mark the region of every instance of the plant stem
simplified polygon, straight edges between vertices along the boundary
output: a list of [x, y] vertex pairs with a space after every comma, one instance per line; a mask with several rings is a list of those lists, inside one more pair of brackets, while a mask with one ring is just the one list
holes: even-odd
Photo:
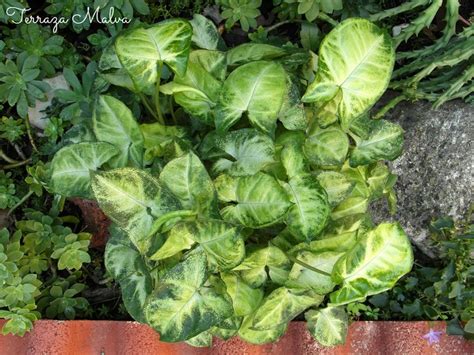
[[30, 190], [21, 200], [8, 211], [7, 216], [10, 216], [14, 211], [16, 209], [24, 203], [33, 193], [34, 192]]
[[26, 159], [26, 160], [10, 164], [9, 164], [2, 166], [2, 169], [10, 169], [22, 166], [28, 164], [30, 161], [31, 163], [31, 158]]
[[289, 23], [296, 22], [301, 22], [297, 20], [284, 20], [286, 21], [282, 21], [266, 28], [265, 31], [266, 32], [268, 33], [280, 27]]
[[164, 120], [161, 110], [159, 98], [160, 82], [161, 80], [162, 62], [159, 62], [158, 67], [158, 72], [156, 86], [154, 97], [155, 105], [156, 112], [158, 113], [158, 120], [161, 124], [165, 125]]
[[335, 20], [330, 17], [324, 13], [322, 12], [321, 11], [318, 15], [318, 19], [320, 19], [328, 23], [334, 27], [338, 25], [339, 23]]
[[34, 141], [32, 133], [31, 125], [29, 120], [29, 116], [27, 115], [25, 120], [25, 124], [27, 131], [28, 137], [31, 145], [33, 149], [36, 153], [40, 153], [39, 152]]
[[170, 102], [169, 107], [172, 118], [173, 121], [176, 126], [177, 124], [177, 119], [174, 111], [173, 102], [173, 96], [171, 96], [169, 102]]
[[407, 98], [404, 94], [400, 94], [393, 99], [391, 100], [376, 113], [372, 118], [377, 120], [378, 119], [382, 118], [386, 113], [392, 109], [399, 103], [402, 101], [407, 99]]
[[298, 264], [314, 272], [327, 276], [331, 277], [331, 274], [319, 269], [315, 268], [312, 266], [296, 258], [291, 255], [286, 253], [287, 257], [293, 262]]
[[12, 143], [12, 144], [15, 149], [17, 153], [20, 157], [21, 159], [26, 160], [26, 157], [21, 149], [18, 144], [14, 143]]
[[18, 163], [18, 161], [13, 159], [6, 155], [6, 154], [1, 148], [0, 151], [0, 158], [4, 160], [9, 163], [14, 164]]
[[147, 109], [152, 116], [156, 119], [159, 120], [159, 118], [156, 114], [152, 107], [148, 101], [148, 100], [142, 93], [138, 93], [139, 96], [143, 104]]

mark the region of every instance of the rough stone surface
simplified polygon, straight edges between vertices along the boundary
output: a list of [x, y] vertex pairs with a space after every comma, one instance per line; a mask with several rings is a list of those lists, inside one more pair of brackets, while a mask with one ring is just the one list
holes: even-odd
[[416, 246], [424, 253], [431, 257], [436, 257], [436, 250], [430, 243], [428, 231], [428, 223], [434, 218], [447, 215], [457, 218], [464, 217], [469, 205], [473, 203], [474, 181], [473, 177], [474, 169], [474, 107], [457, 101], [447, 103], [437, 110], [433, 110], [428, 102], [404, 103], [397, 106], [386, 118], [401, 125], [405, 131], [404, 154], [392, 163], [392, 169], [399, 177], [396, 187], [398, 199], [398, 213], [390, 218], [386, 208], [374, 207], [375, 220], [395, 219], [399, 221]]

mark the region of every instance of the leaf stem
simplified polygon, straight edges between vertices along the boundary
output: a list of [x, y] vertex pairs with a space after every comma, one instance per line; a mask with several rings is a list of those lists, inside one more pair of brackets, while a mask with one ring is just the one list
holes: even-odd
[[21, 200], [8, 211], [7, 216], [10, 216], [14, 211], [16, 209], [24, 203], [33, 193], [33, 192], [31, 189]]
[[14, 164], [18, 163], [20, 161], [15, 160], [11, 158], [7, 155], [6, 154], [1, 148], [0, 151], [0, 158], [9, 163]]
[[339, 23], [335, 20], [330, 17], [324, 13], [323, 12], [319, 12], [317, 19], [318, 18], [328, 23], [334, 27], [338, 25]]
[[139, 97], [140, 97], [141, 101], [145, 107], [146, 107], [149, 112], [155, 119], [159, 120], [159, 118], [148, 101], [148, 99], [142, 93], [138, 93]]
[[154, 94], [155, 108], [158, 114], [158, 120], [161, 124], [165, 125], [164, 120], [161, 110], [159, 98], [160, 86], [161, 78], [162, 66], [162, 62], [159, 62], [158, 67], [158, 72], [156, 86], [155, 92]]
[[26, 160], [10, 164], [5, 165], [0, 168], [4, 169], [10, 169], [22, 166], [27, 164], [31, 162], [31, 158], [26, 159]]
[[172, 118], [174, 124], [177, 125], [177, 120], [174, 109], [173, 104], [173, 96], [171, 96], [169, 100], [170, 104], [169, 103], [169, 107]]
[[29, 118], [29, 117], [27, 114], [25, 121], [25, 125], [27, 130], [27, 134], [31, 145], [33, 149], [36, 153], [39, 153], [33, 138], [31, 126]]
[[315, 268], [312, 266], [298, 259], [290, 254], [285, 252], [286, 256], [293, 262], [298, 264], [314, 272], [327, 276], [331, 277], [331, 274], [319, 269]]
[[392, 109], [399, 103], [402, 101], [406, 100], [407, 98], [404, 94], [400, 94], [391, 100], [378, 111], [372, 118], [377, 120], [378, 119], [382, 118], [386, 113]]

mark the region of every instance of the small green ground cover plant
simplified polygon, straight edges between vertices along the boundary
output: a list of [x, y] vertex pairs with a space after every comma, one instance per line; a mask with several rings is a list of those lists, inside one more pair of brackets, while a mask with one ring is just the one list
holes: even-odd
[[[165, 342], [185, 341], [196, 346], [209, 346], [214, 335], [226, 339], [236, 334], [254, 344], [273, 342], [283, 335], [289, 322], [304, 311], [310, 333], [323, 345], [344, 343], [349, 320], [344, 306], [386, 290], [411, 269], [413, 256], [409, 240], [397, 222], [374, 225], [368, 212], [369, 203], [384, 196], [395, 206], [394, 185], [396, 178], [383, 161], [395, 159], [402, 151], [403, 129], [385, 120], [371, 120], [366, 113], [387, 88], [394, 61], [394, 50], [389, 35], [364, 18], [344, 21], [330, 32], [321, 44], [316, 72], [307, 67], [311, 57], [304, 50], [251, 43], [220, 52], [218, 30], [204, 18], [192, 23], [174, 19], [153, 25], [139, 27], [121, 34], [101, 57], [105, 74], [116, 85], [134, 92], [155, 122], [140, 124], [126, 104], [112, 95], [101, 95], [94, 103], [90, 130], [81, 141], [58, 150], [51, 163], [50, 191], [69, 197], [94, 198], [113, 223], [105, 254], [106, 267], [120, 285], [125, 306], [134, 319], [151, 325]], [[172, 99], [181, 107], [175, 113]]]

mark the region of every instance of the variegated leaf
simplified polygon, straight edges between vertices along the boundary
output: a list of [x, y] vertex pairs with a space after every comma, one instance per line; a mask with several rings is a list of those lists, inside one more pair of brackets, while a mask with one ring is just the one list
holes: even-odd
[[264, 300], [258, 309], [253, 319], [252, 327], [257, 330], [270, 330], [275, 327], [285, 325], [295, 317], [309, 307], [319, 305], [322, 301], [324, 297], [310, 291], [294, 289], [290, 289], [286, 287], [280, 287], [271, 292]]
[[150, 242], [150, 238], [149, 233], [152, 231], [153, 223], [157, 218], [168, 212], [182, 209], [179, 201], [165, 188], [160, 185], [158, 181], [143, 171], [131, 168], [121, 168], [94, 175], [92, 182], [92, 189], [102, 211], [114, 222], [121, 228], [126, 231], [134, 244], [142, 254], [147, 252]]
[[224, 208], [221, 211], [223, 218], [231, 222], [236, 222], [248, 227], [255, 228], [259, 228], [274, 224], [282, 219], [291, 205], [286, 192], [280, 185], [275, 178], [263, 173], [258, 173], [252, 176], [240, 177], [233, 179], [235, 196], [228, 196], [236, 198], [232, 201], [235, 203]]
[[340, 203], [331, 213], [331, 217], [334, 221], [348, 216], [364, 214], [368, 208], [368, 199], [361, 197], [349, 197]]
[[316, 102], [318, 106], [330, 106], [334, 104], [337, 109], [335, 111], [344, 129], [348, 128], [353, 120], [368, 110], [378, 99], [388, 86], [395, 59], [393, 42], [390, 36], [386, 32], [367, 20], [360, 18], [352, 18], [342, 22], [329, 33], [323, 40], [319, 51], [318, 68], [315, 80], [308, 88], [302, 100], [306, 102]]
[[259, 61], [246, 64], [235, 69], [227, 78], [224, 83], [219, 101], [216, 110], [216, 126], [219, 131], [226, 131], [238, 121], [245, 112], [251, 124], [262, 131], [271, 135], [273, 134], [276, 127], [276, 123], [286, 92], [286, 74], [282, 66], [274, 62]]
[[292, 177], [285, 186], [290, 197], [290, 201], [294, 204], [290, 208], [286, 217], [285, 223], [286, 223], [290, 232], [309, 241], [312, 240], [319, 235], [328, 222], [330, 209], [326, 193], [319, 183], [316, 177], [310, 174], [303, 174]]
[[108, 240], [104, 256], [104, 261], [106, 269], [119, 284], [122, 292], [122, 299], [127, 310], [132, 317], [136, 320], [143, 323], [146, 321], [144, 313], [144, 308], [148, 295], [153, 291], [152, 279], [143, 257], [135, 248], [123, 231], [119, 230], [116, 226], [112, 226], [110, 230], [111, 237]]
[[190, 22], [193, 28], [192, 43], [198, 47], [203, 49], [212, 50], [216, 50], [221, 43], [223, 42], [217, 29], [213, 22], [204, 16], [197, 14], [193, 14], [193, 18]]
[[290, 272], [286, 285], [289, 287], [304, 289], [310, 289], [319, 294], [326, 294], [332, 291], [335, 285], [330, 275], [336, 262], [345, 252], [325, 251], [327, 252], [311, 251], [304, 250], [296, 253], [295, 258], [312, 267], [325, 272], [329, 274], [329, 276], [322, 274], [296, 263], [293, 266]]
[[238, 334], [240, 338], [249, 343], [258, 345], [267, 343], [271, 343], [276, 341], [285, 333], [287, 328], [287, 324], [282, 324], [267, 330], [255, 330], [253, 327], [253, 322], [255, 314], [251, 314], [245, 317], [239, 330]]
[[190, 53], [187, 69], [184, 75], [176, 75], [173, 81], [167, 84], [160, 86], [160, 91], [166, 94], [173, 94], [175, 101], [190, 115], [199, 119], [207, 125], [214, 125], [214, 109], [218, 100], [226, 70], [225, 55], [217, 51], [197, 50]]
[[188, 222], [184, 224], [185, 229], [181, 232], [199, 244], [203, 249], [207, 256], [209, 263], [221, 270], [228, 270], [238, 265], [242, 261], [245, 256], [244, 240], [239, 228], [220, 220], [214, 219], [209, 219], [205, 220], [199, 220], [192, 222]]
[[333, 126], [323, 129], [318, 128], [311, 132], [310, 133], [304, 144], [304, 152], [309, 161], [313, 164], [320, 167], [341, 165], [344, 163], [349, 147], [349, 140], [346, 134], [337, 126]]
[[276, 58], [281, 57], [287, 54], [286, 50], [272, 45], [260, 43], [244, 43], [229, 50], [226, 54], [227, 60], [227, 64], [232, 66], [241, 65], [251, 62], [255, 61], [275, 59]]
[[331, 206], [335, 206], [346, 198], [352, 189], [354, 185], [344, 174], [338, 172], [332, 171], [323, 171], [316, 176], [318, 180], [326, 192], [328, 196], [328, 200]]
[[341, 285], [341, 288], [330, 295], [330, 302], [334, 305], [341, 305], [364, 299], [368, 296], [382, 292], [392, 288], [399, 278], [410, 271], [413, 263], [413, 254], [410, 241], [398, 223], [382, 223], [364, 236], [358, 243], [337, 262], [333, 269], [332, 278], [334, 282]]
[[385, 120], [374, 121], [372, 130], [371, 130], [368, 138], [357, 142], [357, 145], [351, 154], [349, 162], [352, 167], [360, 165], [366, 165], [381, 160], [393, 160], [401, 154], [403, 147], [403, 129], [398, 125]]
[[111, 162], [112, 166], [117, 168], [127, 166], [142, 167], [143, 163], [144, 144], [143, 137], [138, 124], [129, 108], [121, 101], [111, 96], [101, 95], [95, 106], [93, 114], [93, 127], [94, 133], [99, 141], [107, 142], [114, 145], [119, 153]]
[[193, 32], [191, 25], [187, 21], [179, 19], [174, 19], [163, 21], [148, 28], [138, 28], [125, 32], [116, 39], [115, 48], [119, 60], [134, 82], [137, 91], [149, 91], [155, 84], [161, 74], [158, 70], [159, 66], [163, 63], [167, 64], [173, 72], [182, 75], [185, 73], [186, 69], [190, 45]]
[[233, 176], [239, 176], [252, 175], [260, 171], [266, 166], [274, 161], [274, 155], [275, 151], [274, 144], [271, 138], [261, 133], [254, 129], [243, 129], [229, 132], [222, 137], [215, 137], [215, 148], [219, 149], [224, 157], [219, 158], [213, 165], [213, 170], [217, 173], [226, 173]]
[[198, 157], [194, 153], [190, 152], [183, 156], [170, 161], [163, 169], [160, 175], [159, 180], [178, 198], [185, 209], [193, 210], [201, 215], [208, 216], [212, 216], [216, 217], [218, 215], [217, 206], [217, 198], [212, 181], [208, 174], [206, 169]]
[[54, 193], [69, 197], [75, 197], [92, 198], [92, 193], [90, 183], [91, 178], [90, 173], [96, 171], [118, 153], [116, 147], [108, 143], [102, 142], [85, 142], [67, 146], [59, 150], [55, 155], [51, 164], [51, 175], [50, 186]]
[[149, 257], [151, 261], [152, 260], [156, 261], [164, 259], [169, 258], [184, 250], [190, 249], [196, 242], [186, 233], [187, 228], [184, 222], [182, 222], [177, 224], [167, 233], [165, 242], [163, 244], [158, 250]]
[[283, 251], [276, 247], [271, 245], [267, 247], [259, 247], [248, 250], [247, 256], [242, 263], [233, 269], [234, 271], [238, 271], [245, 282], [253, 288], [257, 288], [263, 285], [269, 277], [275, 284], [284, 284], [288, 276], [291, 266], [291, 262]]
[[233, 303], [234, 313], [237, 316], [245, 316], [254, 312], [260, 304], [263, 299], [264, 294], [263, 289], [250, 287], [237, 273], [221, 273], [221, 277], [226, 286], [226, 290], [232, 299]]
[[319, 310], [311, 310], [305, 313], [305, 317], [307, 321], [307, 327], [312, 336], [321, 344], [328, 347], [340, 344], [344, 344], [346, 339], [348, 328], [348, 316], [343, 307], [327, 307]]
[[235, 335], [236, 335], [239, 330], [242, 323], [243, 317], [238, 317], [234, 316], [225, 320], [212, 328], [211, 332], [213, 335], [225, 340], [229, 339]]
[[155, 293], [149, 297], [145, 312], [148, 323], [159, 332], [161, 341], [174, 342], [188, 340], [210, 329], [233, 315], [232, 303], [229, 297], [218, 292], [212, 287], [204, 286], [208, 276], [206, 255], [202, 253], [195, 252], [171, 269], [160, 279], [160, 283]]

